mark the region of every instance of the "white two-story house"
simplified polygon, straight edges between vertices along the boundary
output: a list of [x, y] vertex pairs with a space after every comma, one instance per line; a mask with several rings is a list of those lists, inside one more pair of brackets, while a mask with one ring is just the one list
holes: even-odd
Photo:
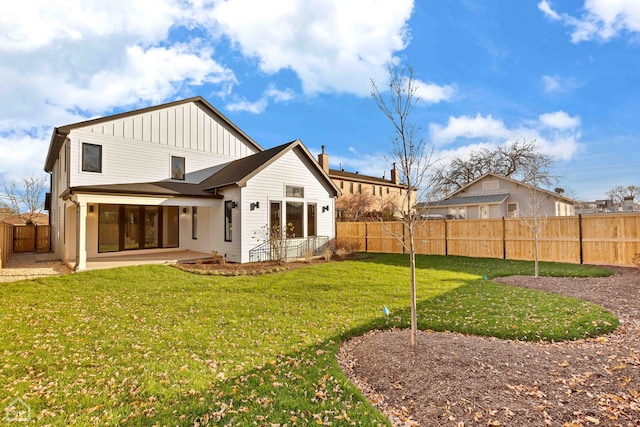
[[78, 270], [86, 269], [88, 260], [102, 257], [168, 251], [187, 250], [205, 253], [217, 252], [230, 261], [243, 263], [264, 258], [264, 254], [256, 256], [255, 249], [269, 239], [269, 230], [282, 230], [283, 238], [303, 245], [320, 238], [325, 242], [335, 236], [334, 200], [340, 192], [302, 143], [298, 140], [265, 150], [200, 96], [165, 104], [54, 128], [44, 170], [51, 174], [50, 214], [52, 247], [57, 255]]

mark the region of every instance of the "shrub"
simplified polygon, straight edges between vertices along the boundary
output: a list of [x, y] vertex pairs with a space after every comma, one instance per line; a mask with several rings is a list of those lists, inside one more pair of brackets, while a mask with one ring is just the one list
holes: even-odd
[[308, 263], [311, 262], [311, 261], [313, 257], [313, 251], [309, 249], [307, 249], [304, 253], [304, 261]]
[[220, 266], [224, 266], [226, 263], [226, 258], [221, 254], [216, 251], [212, 251], [211, 253], [212, 263], [222, 265]]
[[323, 252], [323, 257], [325, 261], [330, 261], [333, 255], [333, 251], [330, 247], [326, 247]]
[[343, 253], [343, 256], [352, 254], [360, 250], [360, 245], [358, 241], [353, 239], [348, 239], [336, 239], [335, 248], [336, 255], [340, 256], [339, 253]]

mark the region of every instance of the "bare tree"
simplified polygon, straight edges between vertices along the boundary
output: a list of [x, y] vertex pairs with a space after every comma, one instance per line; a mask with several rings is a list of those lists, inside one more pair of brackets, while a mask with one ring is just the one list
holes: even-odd
[[525, 216], [522, 219], [523, 223], [531, 230], [534, 240], [534, 277], [539, 279], [539, 237], [541, 232], [546, 224], [549, 213], [547, 201], [549, 200], [549, 194], [540, 187], [547, 186], [559, 180], [559, 177], [554, 175], [550, 172], [553, 163], [550, 157], [541, 156], [534, 159], [527, 167], [527, 171], [526, 182], [530, 185], [529, 190], [529, 196], [527, 200], [527, 209], [523, 212]]
[[372, 89], [371, 95], [377, 106], [392, 125], [393, 131], [390, 141], [392, 146], [389, 160], [397, 165], [400, 183], [405, 187], [404, 195], [399, 200], [400, 207], [397, 212], [408, 233], [407, 239], [394, 234], [395, 237], [409, 253], [410, 260], [411, 306], [411, 344], [416, 346], [417, 340], [416, 285], [415, 262], [416, 247], [414, 239], [416, 228], [421, 218], [413, 212], [412, 197], [418, 189], [423, 189], [429, 185], [429, 179], [428, 172], [432, 164], [433, 147], [418, 135], [419, 128], [409, 121], [410, 114], [419, 100], [416, 93], [418, 88], [412, 67], [405, 68], [390, 66], [389, 71], [389, 84], [387, 90], [381, 91], [372, 79], [371, 83]]
[[31, 224], [35, 218], [41, 214], [44, 206], [44, 202], [43, 197], [47, 188], [47, 176], [43, 175], [39, 176], [33, 174], [26, 178], [21, 178], [19, 182], [13, 180], [4, 183], [4, 187], [5, 195], [2, 197], [5, 199], [3, 203], [17, 214], [23, 214], [25, 218], [25, 223]]
[[[440, 167], [436, 173], [438, 179], [444, 192], [448, 194], [466, 185], [489, 172], [519, 180], [526, 183], [531, 184], [532, 166], [539, 162], [552, 163], [552, 157], [541, 152], [535, 140], [521, 139], [508, 144], [503, 144], [491, 149], [485, 148], [473, 151], [466, 156], [456, 156], [447, 164]], [[553, 182], [547, 180], [543, 177], [538, 177], [539, 184], [549, 186]]]
[[373, 204], [375, 203], [375, 198], [369, 194], [345, 194], [336, 201], [336, 209], [342, 213], [341, 219], [345, 221], [358, 221], [364, 218], [366, 214], [372, 211]]
[[606, 193], [614, 202], [619, 203], [623, 202], [626, 197], [632, 197], [634, 201], [640, 200], [640, 186], [630, 185], [628, 186], [617, 186]]

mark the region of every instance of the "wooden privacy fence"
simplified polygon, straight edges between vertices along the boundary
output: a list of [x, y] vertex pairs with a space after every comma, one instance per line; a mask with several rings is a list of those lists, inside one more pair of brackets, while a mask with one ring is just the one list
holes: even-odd
[[13, 253], [32, 252], [50, 252], [50, 225], [18, 225], [14, 226], [13, 235]]
[[7, 224], [0, 221], [0, 270], [5, 265], [12, 253], [13, 241], [13, 225]]
[[[540, 222], [538, 238], [540, 261], [621, 265], [633, 265], [636, 254], [640, 254], [640, 213], [628, 214], [618, 214], [537, 218]], [[420, 254], [448, 255], [525, 260], [534, 260], [534, 241], [530, 218], [495, 219], [451, 220], [431, 220], [420, 223], [415, 233], [416, 252]], [[361, 251], [372, 252], [403, 253], [403, 246], [397, 238], [407, 239], [407, 229], [399, 222], [382, 223], [378, 222], [358, 223], [339, 222], [336, 237], [338, 241], [347, 239], [357, 243]]]

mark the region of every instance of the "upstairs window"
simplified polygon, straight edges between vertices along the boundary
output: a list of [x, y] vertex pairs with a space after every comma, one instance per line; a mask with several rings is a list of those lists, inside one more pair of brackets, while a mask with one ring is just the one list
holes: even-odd
[[304, 187], [298, 186], [296, 186], [286, 185], [286, 197], [289, 197], [304, 198]]
[[181, 180], [185, 180], [185, 158], [177, 156], [171, 156], [171, 179]]
[[100, 145], [86, 143], [82, 143], [82, 171], [87, 172], [91, 172], [102, 173], [102, 146]]

